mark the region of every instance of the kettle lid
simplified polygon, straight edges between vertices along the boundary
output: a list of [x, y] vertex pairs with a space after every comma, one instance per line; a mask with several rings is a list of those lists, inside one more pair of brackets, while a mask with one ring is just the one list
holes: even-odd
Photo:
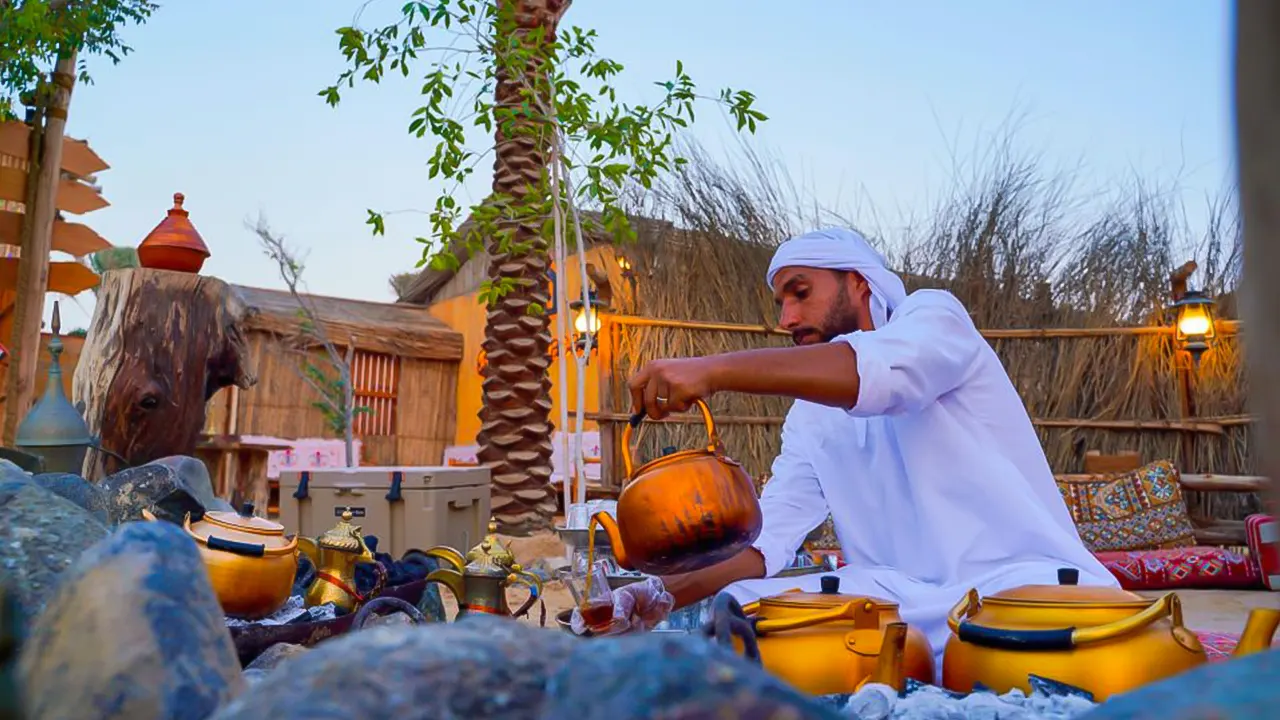
[[1080, 570], [1064, 567], [1057, 570], [1057, 585], [1039, 584], [1025, 585], [997, 592], [988, 596], [983, 600], [1001, 600], [1019, 602], [1088, 603], [1138, 603], [1149, 604], [1151, 601], [1135, 593], [1113, 586], [1079, 585]]
[[316, 539], [316, 543], [319, 547], [347, 552], [358, 552], [362, 550], [362, 545], [359, 534], [360, 528], [350, 523], [354, 516], [348, 506], [343, 510], [338, 523]]
[[828, 574], [820, 577], [820, 592], [791, 592], [760, 599], [761, 606], [787, 607], [830, 608], [840, 607], [850, 602], [859, 601], [870, 603], [880, 609], [896, 609], [898, 604], [885, 599], [863, 595], [844, 594], [840, 592], [840, 576]]
[[254, 516], [254, 504], [245, 502], [238, 511], [209, 511], [204, 513], [204, 519], [215, 525], [259, 535], [284, 535], [284, 526], [268, 519]]

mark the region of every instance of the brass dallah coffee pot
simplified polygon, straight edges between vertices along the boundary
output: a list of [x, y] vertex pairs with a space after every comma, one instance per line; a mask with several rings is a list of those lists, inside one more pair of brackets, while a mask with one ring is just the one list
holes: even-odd
[[[438, 546], [425, 551], [426, 555], [437, 559], [448, 565], [431, 572], [427, 578], [427, 583], [437, 583], [448, 588], [457, 600], [459, 616], [469, 612], [479, 612], [515, 617], [525, 615], [542, 594], [542, 584], [540, 578], [526, 571], [516, 562], [513, 554], [497, 539], [497, 525], [492, 519], [488, 526], [489, 534], [464, 556], [455, 549], [445, 546]], [[507, 588], [516, 584], [528, 587], [531, 595], [513, 614], [510, 609], [506, 595]]]
[[[316, 570], [316, 577], [306, 593], [305, 602], [308, 607], [332, 603], [342, 612], [351, 612], [366, 599], [377, 596], [385, 582], [385, 572], [375, 560], [360, 532], [361, 528], [351, 524], [353, 515], [347, 507], [336, 525], [316, 539], [298, 536], [298, 548], [310, 559]], [[357, 592], [355, 570], [358, 563], [373, 563], [379, 575], [375, 588], [366, 597]]]

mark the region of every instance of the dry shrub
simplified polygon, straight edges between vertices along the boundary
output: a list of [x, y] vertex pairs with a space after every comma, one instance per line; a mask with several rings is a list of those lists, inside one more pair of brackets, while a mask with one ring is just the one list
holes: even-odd
[[[1213, 204], [1204, 236], [1194, 237], [1170, 191], [1135, 182], [1109, 193], [1109, 201], [1074, 190], [1066, 173], [1046, 173], [1039, 158], [1018, 154], [1005, 141], [994, 145], [924, 219], [891, 236], [868, 234], [904, 275], [909, 289], [938, 286], [957, 294], [981, 328], [1094, 328], [1154, 324], [1163, 320], [1172, 270], [1190, 257], [1198, 259], [1200, 284], [1219, 299], [1221, 314], [1232, 317], [1239, 272], [1240, 225], [1231, 203]], [[693, 160], [651, 190], [633, 195], [632, 214], [669, 221], [640, 226], [637, 242], [622, 249], [638, 273], [634, 304], [621, 311], [654, 318], [767, 325], [776, 322], [776, 308], [762, 278], [775, 246], [790, 235], [827, 224], [851, 224], [805, 200], [777, 164], [745, 149], [742, 162], [725, 165], [693, 146], [685, 151]], [[1179, 418], [1182, 409], [1169, 336], [1113, 336], [1101, 337], [995, 340], [993, 344], [1034, 418], [1149, 420]], [[610, 395], [602, 399], [602, 411], [625, 412], [630, 406], [624, 381], [650, 359], [695, 356], [790, 343], [784, 336], [755, 333], [615, 326], [616, 360]], [[1176, 432], [1040, 428], [1040, 436], [1055, 472], [1081, 472], [1085, 450], [1138, 450], [1147, 461], [1167, 457], [1183, 464], [1183, 434]], [[789, 400], [726, 394], [715, 398], [712, 407], [719, 416], [762, 420], [721, 425], [728, 451], [755, 476], [765, 475], [779, 448], [777, 419], [785, 415]], [[1239, 343], [1232, 336], [1204, 357], [1196, 378], [1195, 401], [1200, 418], [1246, 413]], [[1247, 425], [1233, 425], [1220, 434], [1190, 434], [1186, 472], [1254, 474]], [[704, 441], [697, 425], [646, 426], [639, 435], [641, 460], [668, 446], [691, 447]], [[1257, 508], [1256, 497], [1202, 496], [1188, 498], [1194, 515], [1238, 518]]]

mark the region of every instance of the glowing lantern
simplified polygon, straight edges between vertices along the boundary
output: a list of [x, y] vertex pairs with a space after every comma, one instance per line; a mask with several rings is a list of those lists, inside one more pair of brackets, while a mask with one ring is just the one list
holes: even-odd
[[1209, 349], [1216, 336], [1213, 312], [1214, 301], [1198, 291], [1187, 291], [1184, 296], [1172, 305], [1177, 314], [1176, 323], [1176, 338], [1181, 348], [1191, 354], [1194, 363], [1198, 366], [1201, 355]]

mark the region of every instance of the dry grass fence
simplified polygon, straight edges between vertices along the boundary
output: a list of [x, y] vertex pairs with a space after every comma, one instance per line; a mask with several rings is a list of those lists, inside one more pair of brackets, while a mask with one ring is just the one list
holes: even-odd
[[[940, 286], [956, 294], [989, 337], [1034, 418], [1049, 461], [1056, 472], [1081, 472], [1085, 450], [1137, 450], [1145, 460], [1171, 458], [1193, 473], [1256, 474], [1238, 337], [1225, 334], [1194, 375], [1194, 418], [1184, 417], [1172, 335], [1140, 330], [1107, 334], [1107, 328], [1151, 328], [1166, 321], [1170, 274], [1190, 256], [1199, 263], [1198, 285], [1219, 299], [1220, 317], [1234, 317], [1234, 291], [1239, 275], [1240, 225], [1227, 203], [1212, 206], [1204, 236], [1193, 238], [1171, 196], [1137, 184], [1119, 191], [1111, 204], [1079, 201], [1062, 179], [1043, 175], [1035, 159], [1022, 159], [1001, 146], [982, 164], [983, 170], [938, 203], [932, 217], [890, 234], [865, 231], [906, 277], [909, 289]], [[624, 381], [647, 360], [789, 344], [789, 338], [765, 331], [706, 329], [718, 322], [771, 327], [777, 312], [762, 279], [775, 244], [803, 229], [844, 221], [818, 208], [808, 208], [773, 165], [751, 154], [738, 170], [721, 166], [694, 149], [694, 161], [634, 203], [634, 213], [673, 220], [676, 228], [645, 234], [623, 249], [637, 274], [635, 298], [604, 332], [609, 365], [600, 414], [607, 428], [630, 409]], [[712, 401], [728, 451], [755, 476], [763, 476], [779, 449], [778, 428], [789, 400], [725, 394]], [[1255, 495], [1189, 493], [1191, 512], [1200, 518], [1238, 519], [1259, 507]], [[640, 434], [639, 455], [650, 457], [662, 447], [700, 443], [701, 427], [687, 423], [647, 426]], [[639, 317], [683, 321], [682, 328], [642, 322]], [[1048, 329], [1041, 337], [1024, 337], [1033, 329]]]

